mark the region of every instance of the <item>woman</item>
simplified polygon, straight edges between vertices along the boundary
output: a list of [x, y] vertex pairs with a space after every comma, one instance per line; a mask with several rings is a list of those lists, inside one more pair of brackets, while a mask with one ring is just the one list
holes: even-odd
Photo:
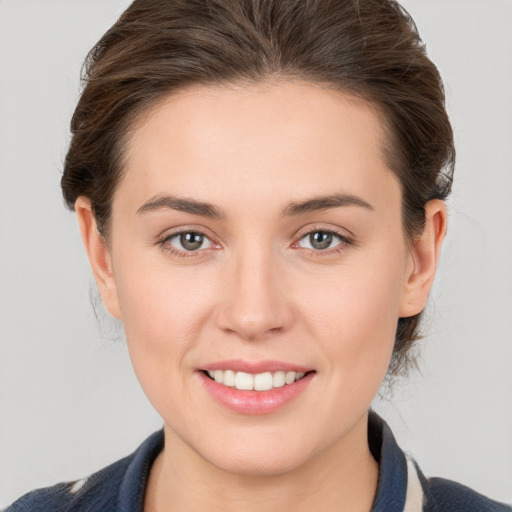
[[351, 510], [510, 510], [462, 486], [443, 480], [428, 480], [401, 452], [383, 421], [367, 411], [384, 378], [405, 370], [434, 275], [446, 226], [445, 199], [450, 192], [454, 153], [451, 128], [444, 109], [444, 95], [437, 70], [426, 57], [410, 19], [395, 2], [166, 2], [136, 1], [89, 54], [88, 80], [72, 121], [73, 134], [62, 182], [64, 197], [77, 214], [85, 246], [105, 307], [122, 322], [135, 371], [144, 391], [164, 421], [164, 430], [148, 439], [135, 454], [86, 479], [29, 494], [13, 505], [11, 510], [216, 510], [220, 509]]

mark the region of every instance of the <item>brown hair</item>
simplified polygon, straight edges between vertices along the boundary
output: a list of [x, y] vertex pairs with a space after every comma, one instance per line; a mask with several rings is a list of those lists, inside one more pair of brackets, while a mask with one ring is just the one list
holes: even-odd
[[[138, 116], [168, 94], [192, 84], [259, 83], [273, 78], [294, 79], [323, 84], [359, 96], [372, 104], [382, 118], [386, 134], [385, 155], [389, 166], [399, 178], [403, 189], [403, 224], [406, 235], [412, 240], [424, 227], [426, 202], [434, 198], [446, 199], [451, 189], [455, 153], [451, 126], [445, 110], [443, 85], [437, 69], [427, 56], [413, 20], [397, 2], [392, 0], [135, 0], [90, 52], [84, 65], [82, 93], [71, 122], [72, 139], [65, 161], [62, 188], [66, 203], [72, 210], [78, 195], [89, 197], [101, 233], [107, 236], [113, 195], [122, 173], [123, 150], [131, 128]], [[420, 315], [399, 319], [393, 357], [388, 371], [393, 376], [407, 368], [409, 349], [417, 338]]]

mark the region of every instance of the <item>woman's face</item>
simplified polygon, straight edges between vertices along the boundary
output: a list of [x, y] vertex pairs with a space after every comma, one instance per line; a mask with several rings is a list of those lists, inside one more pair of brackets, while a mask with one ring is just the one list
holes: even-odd
[[[373, 111], [362, 101], [318, 86], [281, 82], [267, 85], [217, 88], [198, 86], [170, 96], [140, 120], [127, 145], [125, 173], [114, 196], [110, 248], [107, 257], [112, 274], [101, 292], [110, 311], [123, 320], [131, 359], [143, 389], [165, 422], [166, 444], [223, 469], [250, 474], [277, 474], [330, 454], [350, 451], [366, 433], [366, 412], [385, 375], [390, 360], [398, 317], [417, 313], [411, 310], [410, 280], [415, 258], [402, 233], [400, 183], [384, 162], [382, 125]], [[246, 390], [255, 384], [264, 390]]]

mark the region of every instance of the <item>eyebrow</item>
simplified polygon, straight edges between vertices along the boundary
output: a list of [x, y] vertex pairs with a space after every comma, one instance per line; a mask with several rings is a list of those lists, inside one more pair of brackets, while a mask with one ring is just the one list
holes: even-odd
[[357, 206], [372, 211], [374, 210], [373, 206], [363, 199], [355, 195], [342, 193], [324, 196], [320, 196], [300, 202], [294, 202], [288, 205], [282, 212], [282, 216], [297, 216], [328, 209], [349, 206]]
[[138, 214], [142, 214], [162, 209], [170, 209], [201, 216], [218, 219], [225, 217], [225, 214], [217, 207], [209, 203], [186, 198], [181, 198], [174, 196], [164, 195], [166, 196], [154, 196], [142, 205], [137, 211]]
[[[158, 195], [152, 197], [147, 201], [137, 210], [137, 214], [143, 214], [162, 209], [170, 209], [210, 218], [219, 219], [227, 218], [225, 213], [219, 208], [213, 204], [192, 199], [179, 197], [168, 195]], [[314, 197], [303, 201], [290, 203], [282, 212], [280, 216], [297, 216], [333, 208], [352, 206], [358, 206], [368, 210], [373, 211], [374, 209], [372, 205], [363, 199], [355, 195], [349, 194], [333, 194], [331, 195]]]

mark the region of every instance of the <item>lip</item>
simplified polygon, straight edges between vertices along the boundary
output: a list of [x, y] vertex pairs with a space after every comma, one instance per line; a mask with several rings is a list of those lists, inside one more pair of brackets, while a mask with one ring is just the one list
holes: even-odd
[[[196, 372], [207, 391], [216, 402], [229, 409], [240, 414], [251, 415], [269, 414], [275, 412], [284, 407], [304, 393], [316, 374], [311, 368], [277, 361], [262, 361], [257, 363], [239, 360], [232, 360], [208, 364]], [[281, 370], [286, 371], [305, 372], [305, 376], [299, 380], [284, 386], [264, 391], [253, 391], [241, 390], [218, 383], [207, 376], [203, 370], [226, 370], [243, 371], [254, 374]]]
[[310, 367], [274, 360], [253, 361], [237, 359], [219, 361], [206, 364], [197, 369], [202, 370], [232, 370], [236, 372], [240, 371], [254, 374], [279, 371], [292, 371], [305, 373], [310, 372], [315, 369]]

